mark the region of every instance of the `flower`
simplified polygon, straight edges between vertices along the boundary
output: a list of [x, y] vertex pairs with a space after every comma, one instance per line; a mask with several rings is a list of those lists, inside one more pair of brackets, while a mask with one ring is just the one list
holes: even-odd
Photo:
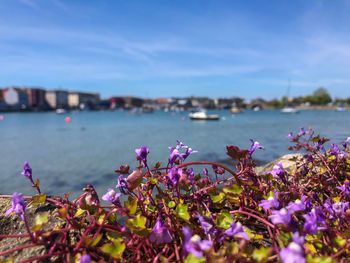
[[305, 210], [307, 205], [306, 204], [306, 198], [303, 194], [300, 201], [300, 199], [295, 200], [294, 202], [290, 202], [287, 206], [289, 213], [293, 214], [295, 212], [299, 211], [303, 211]]
[[213, 226], [205, 220], [203, 216], [199, 215], [197, 217], [206, 235], [208, 235]]
[[32, 177], [32, 169], [27, 161], [26, 161], [23, 166], [22, 175], [30, 179], [31, 181]]
[[318, 227], [318, 224], [325, 224], [324, 217], [322, 210], [320, 207], [316, 207], [318, 208], [313, 208], [309, 213], [303, 216], [305, 219], [304, 227], [304, 231], [310, 234], [315, 234], [320, 230], [324, 228], [322, 227]]
[[345, 184], [339, 187], [336, 188], [342, 191], [340, 192], [345, 195], [349, 198], [350, 198], [350, 182], [348, 181], [347, 181], [344, 183]]
[[184, 237], [184, 245], [183, 249], [185, 257], [186, 256], [190, 253], [192, 254], [196, 257], [201, 257], [203, 256], [203, 252], [208, 250], [212, 247], [213, 243], [212, 241], [206, 240], [201, 240], [200, 236], [196, 235], [192, 236], [192, 232], [190, 228], [188, 227], [183, 227], [182, 230]]
[[214, 171], [216, 174], [220, 174], [221, 175], [225, 173], [225, 170], [222, 168], [216, 165], [213, 165], [212, 167]]
[[137, 156], [137, 159], [142, 162], [146, 167], [147, 163], [147, 156], [149, 153], [149, 148], [146, 146], [142, 146], [139, 148], [135, 149], [135, 152]]
[[257, 141], [255, 141], [251, 139], [252, 144], [251, 145], [248, 151], [248, 152], [250, 155], [250, 156], [258, 149], [264, 149], [264, 147]]
[[300, 128], [298, 135], [299, 136], [304, 136], [306, 133], [306, 131], [304, 127]]
[[194, 175], [194, 171], [193, 168], [188, 168], [186, 172], [187, 172], [188, 178], [189, 179], [191, 183], [193, 183], [195, 174]]
[[292, 132], [290, 132], [287, 136], [288, 139], [292, 141], [293, 139], [294, 141], [294, 136]]
[[266, 209], [274, 208], [278, 208], [279, 206], [280, 205], [278, 200], [279, 192], [275, 192], [273, 196], [271, 196], [267, 199], [266, 200], [262, 200], [259, 204], [259, 206], [263, 207], [263, 209], [268, 210]]
[[151, 242], [160, 245], [158, 244], [162, 244], [171, 243], [173, 239], [168, 229], [169, 228], [166, 228], [162, 221], [160, 217], [159, 216], [155, 224], [149, 237], [149, 238]]
[[287, 209], [285, 208], [283, 208], [279, 210], [274, 210], [272, 211], [272, 215], [269, 216], [269, 218], [273, 224], [289, 224], [291, 220], [291, 215]]
[[129, 189], [128, 184], [125, 178], [121, 175], [120, 175], [117, 180], [117, 184], [116, 186], [120, 191], [121, 193], [126, 194]]
[[250, 239], [246, 232], [245, 232], [241, 223], [240, 222], [234, 223], [236, 222], [233, 222], [230, 227], [226, 231], [225, 229], [224, 235], [228, 237], [233, 237], [231, 236], [242, 238], [246, 240], [248, 240]]
[[12, 206], [11, 208], [7, 210], [5, 214], [8, 215], [14, 212], [15, 213], [19, 216], [20, 216], [23, 221], [24, 219], [24, 214], [26, 207], [25, 202], [23, 196], [23, 194], [15, 192], [14, 192], [12, 196]]
[[[177, 141], [177, 145], [174, 147], [169, 147], [170, 151], [169, 162], [170, 167], [172, 167], [177, 160], [179, 160], [183, 161], [187, 158], [193, 153], [195, 153], [198, 151], [195, 151], [191, 148], [183, 143], [179, 141]], [[183, 149], [185, 149], [185, 153], [181, 153], [181, 151], [179, 151]]]
[[281, 178], [279, 179], [284, 180], [285, 171], [283, 167], [283, 164], [280, 162], [274, 165], [272, 170], [271, 173], [275, 178]]
[[336, 215], [341, 217], [341, 215], [342, 217], [349, 206], [349, 202], [337, 202], [332, 205], [332, 208]]
[[170, 181], [173, 186], [177, 184], [182, 174], [182, 170], [181, 168], [173, 167], [168, 171], [168, 177]]
[[114, 203], [117, 203], [119, 201], [119, 197], [122, 195], [120, 193], [116, 193], [113, 189], [108, 189], [108, 192], [104, 195], [102, 196], [102, 200], [116, 204]]
[[332, 144], [330, 150], [330, 154], [336, 156], [340, 155], [340, 153], [341, 153], [339, 148], [336, 144]]
[[306, 262], [304, 254], [304, 247], [303, 249], [304, 242], [304, 237], [299, 235], [297, 232], [293, 234], [293, 241], [285, 248], [280, 251], [280, 258], [283, 263], [304, 263]]
[[86, 254], [84, 256], [83, 254], [80, 258], [80, 263], [90, 263], [91, 261], [90, 255]]

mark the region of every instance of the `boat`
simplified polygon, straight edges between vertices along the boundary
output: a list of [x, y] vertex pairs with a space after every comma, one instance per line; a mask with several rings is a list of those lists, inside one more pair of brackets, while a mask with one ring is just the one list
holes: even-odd
[[62, 114], [66, 113], [66, 110], [62, 108], [58, 108], [57, 110], [56, 108], [56, 113], [58, 114]]
[[192, 120], [219, 120], [220, 118], [220, 116], [216, 114], [208, 114], [204, 111], [197, 111], [189, 114], [189, 118]]
[[262, 111], [261, 110], [262, 108], [260, 106], [256, 106], [252, 108], [254, 112]]
[[230, 112], [233, 114], [242, 113], [242, 110], [239, 108], [235, 106], [233, 106], [232, 108], [231, 106]]
[[345, 109], [347, 108], [340, 106], [336, 108], [336, 111], [341, 112], [343, 112], [347, 110]]
[[[290, 114], [294, 114], [299, 113], [299, 110], [298, 110], [292, 106], [288, 105], [288, 102], [287, 102], [285, 106], [282, 108], [280, 112], [283, 113]], [[288, 85], [286, 97], [288, 101], [289, 100], [289, 95], [291, 87], [291, 82], [292, 81], [288, 80]]]
[[299, 113], [299, 110], [295, 109], [297, 108], [291, 107], [285, 107], [281, 109], [281, 113], [294, 114]]

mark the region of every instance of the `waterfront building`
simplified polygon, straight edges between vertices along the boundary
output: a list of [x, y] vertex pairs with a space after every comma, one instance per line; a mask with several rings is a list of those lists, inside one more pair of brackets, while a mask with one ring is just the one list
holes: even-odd
[[36, 88], [32, 87], [24, 89], [26, 91], [28, 98], [28, 107], [34, 110], [47, 110], [49, 107], [45, 97], [46, 92], [44, 89], [40, 88]]
[[2, 95], [4, 103], [4, 110], [9, 111], [24, 110], [28, 109], [28, 97], [24, 89], [23, 89], [16, 87], [7, 87], [2, 91]]
[[117, 108], [140, 108], [142, 107], [144, 103], [144, 99], [136, 97], [128, 96], [123, 96], [119, 97], [111, 97], [110, 99], [111, 107], [112, 109]]
[[70, 108], [75, 109], [82, 109], [80, 110], [87, 109], [96, 109], [100, 101], [100, 97], [98, 93], [92, 93], [74, 92], [70, 92], [68, 95], [68, 104]]
[[45, 96], [46, 101], [51, 109], [67, 109], [69, 105], [68, 104], [68, 92], [63, 90], [54, 90], [50, 91], [46, 91]]

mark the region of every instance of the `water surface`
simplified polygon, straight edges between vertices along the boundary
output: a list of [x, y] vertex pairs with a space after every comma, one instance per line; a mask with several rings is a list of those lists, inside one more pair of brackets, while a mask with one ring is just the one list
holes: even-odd
[[33, 193], [31, 188], [20, 174], [23, 161], [28, 160], [33, 168], [34, 176], [40, 178], [44, 191], [56, 194], [68, 192], [78, 193], [86, 183], [93, 183], [101, 194], [109, 187], [115, 185], [115, 175], [113, 171], [121, 164], [128, 163], [134, 168], [137, 164], [135, 158], [134, 149], [142, 144], [147, 145], [151, 151], [149, 163], [153, 164], [159, 161], [166, 163], [170, 145], [175, 145], [177, 138], [199, 152], [192, 156], [191, 160], [226, 160], [225, 146], [233, 144], [243, 147], [249, 147], [251, 138], [259, 141], [265, 146], [265, 150], [254, 155], [258, 160], [269, 161], [287, 152], [289, 143], [285, 136], [291, 131], [297, 131], [301, 127], [311, 127], [323, 135], [331, 137], [334, 142], [340, 142], [350, 135], [350, 112], [320, 111], [304, 111], [299, 114], [289, 115], [282, 114], [278, 111], [267, 110], [258, 112], [248, 111], [234, 116], [225, 111], [217, 111], [224, 119], [219, 121], [199, 122], [189, 120], [186, 113], [175, 113], [156, 112], [152, 114], [138, 115], [120, 111], [110, 112], [71, 112], [72, 122], [68, 124], [64, 122], [65, 115], [58, 115], [54, 113], [13, 113], [5, 114], [5, 120], [0, 122], [0, 193], [11, 193], [15, 191], [20, 191], [28, 194]]

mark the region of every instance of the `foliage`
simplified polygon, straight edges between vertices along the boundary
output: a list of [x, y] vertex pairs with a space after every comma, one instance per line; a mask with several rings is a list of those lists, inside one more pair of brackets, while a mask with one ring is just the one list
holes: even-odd
[[[326, 150], [327, 139], [314, 134], [312, 130], [301, 129], [297, 135], [289, 134], [288, 137], [293, 143], [289, 150], [303, 152], [303, 157], [294, 158], [296, 168], [287, 170], [282, 163], [277, 163], [272, 170], [261, 174], [256, 174], [253, 152], [263, 147], [255, 140], [247, 151], [234, 146], [227, 146], [227, 154], [232, 160], [232, 167], [212, 162], [186, 162], [187, 158], [196, 151], [180, 142], [175, 147], [171, 147], [167, 165], [163, 168], [158, 162], [155, 167], [149, 167], [149, 150], [145, 145], [136, 150], [138, 165], [134, 172], [129, 172], [129, 166], [124, 165], [115, 171], [118, 175], [116, 188], [109, 189], [102, 198], [108, 205], [102, 203], [92, 185], [88, 185], [77, 199], [69, 201], [69, 194], [62, 197], [47, 196], [41, 193], [39, 184], [34, 182], [29, 164], [25, 164], [24, 174], [39, 193], [32, 197], [30, 203], [25, 203], [22, 194], [14, 193], [11, 209], [6, 214], [18, 214], [26, 225], [32, 246], [45, 245], [48, 249], [46, 255], [29, 258], [27, 262], [42, 260], [54, 256], [63, 261], [98, 262], [102, 261], [141, 262], [271, 262], [275, 261], [290, 262], [346, 262], [350, 255], [350, 212], [349, 208], [350, 194], [350, 152], [348, 145], [350, 138], [339, 145], [333, 144]], [[26, 206], [40, 206], [44, 202], [48, 202], [56, 207], [56, 214], [61, 220], [60, 226], [47, 230], [45, 226], [50, 218], [46, 212], [37, 215], [34, 227], [30, 228], [26, 218]], [[0, 252], [0, 257], [4, 259], [24, 247], [23, 246]], [[205, 167], [202, 173], [195, 173], [194, 167]], [[2, 235], [0, 239], [13, 238], [17, 235]]]

